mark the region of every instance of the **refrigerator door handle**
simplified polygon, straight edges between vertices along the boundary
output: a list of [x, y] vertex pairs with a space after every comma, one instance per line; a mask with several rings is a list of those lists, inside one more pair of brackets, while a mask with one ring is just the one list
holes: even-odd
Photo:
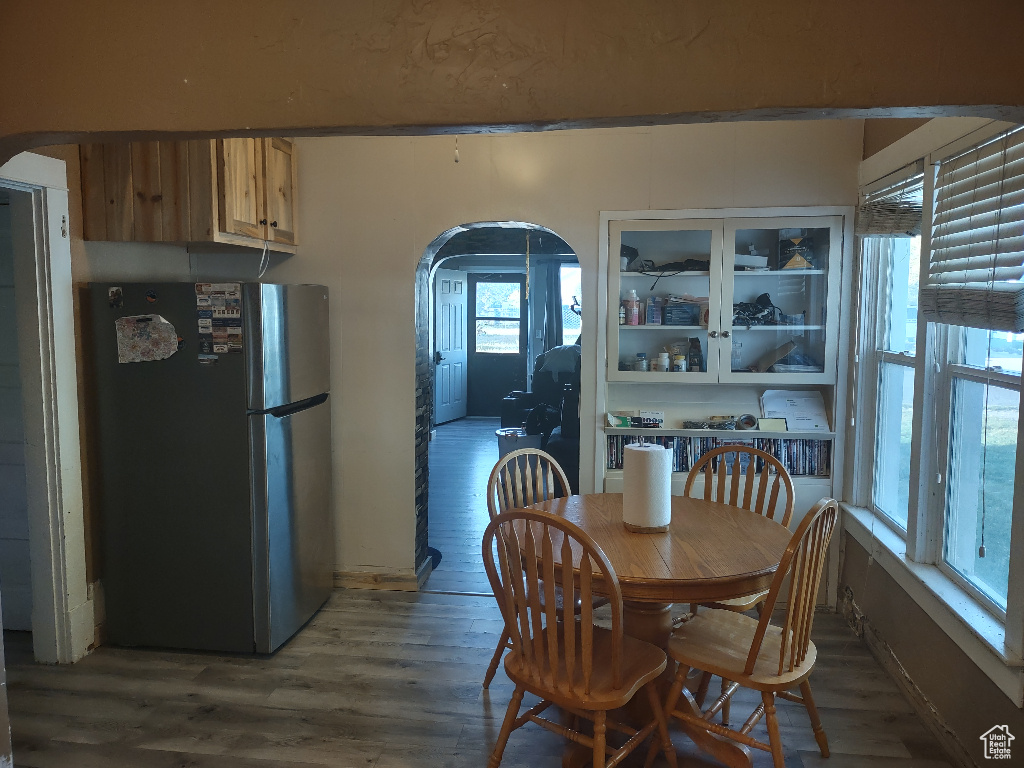
[[322, 394], [296, 402], [261, 411], [251, 411], [249, 415], [263, 414], [267, 414], [277, 418], [283, 418], [288, 416], [317, 406], [325, 402], [329, 398], [329, 393], [322, 393]]

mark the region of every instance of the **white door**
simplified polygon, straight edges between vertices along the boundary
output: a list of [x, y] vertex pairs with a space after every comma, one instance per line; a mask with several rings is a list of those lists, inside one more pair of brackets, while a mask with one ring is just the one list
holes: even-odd
[[467, 330], [466, 319], [468, 307], [466, 273], [454, 270], [438, 269], [435, 275], [435, 350], [434, 355], [435, 371], [434, 401], [435, 424], [441, 424], [467, 415]]

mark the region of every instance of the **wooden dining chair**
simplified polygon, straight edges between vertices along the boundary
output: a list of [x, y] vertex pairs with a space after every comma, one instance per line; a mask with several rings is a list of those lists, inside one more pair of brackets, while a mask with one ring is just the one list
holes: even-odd
[[[565, 472], [551, 455], [539, 449], [527, 448], [513, 451], [501, 458], [492, 469], [488, 482], [487, 497], [488, 512], [491, 519], [509, 509], [526, 507], [539, 502], [571, 495], [570, 485]], [[488, 688], [505, 650], [511, 647], [509, 634], [506, 628], [502, 633], [485, 675], [483, 687]], [[556, 603], [555, 607], [560, 619], [564, 601], [560, 586], [556, 585], [554, 596]], [[593, 607], [599, 607], [607, 603], [606, 599], [597, 597]], [[573, 613], [578, 615], [580, 606], [573, 603]]]
[[[794, 506], [793, 483], [784, 465], [771, 454], [744, 444], [731, 444], [713, 449], [704, 454], [689, 471], [684, 488], [684, 495], [691, 496], [695, 481], [703, 475], [704, 481], [703, 498], [750, 510], [788, 526], [792, 517]], [[767, 595], [767, 590], [746, 596], [700, 604], [706, 607], [745, 612], [761, 606]], [[711, 678], [710, 673], [704, 672], [696, 693], [698, 702], [703, 703]], [[722, 723], [728, 725], [731, 707], [728, 700], [721, 711]], [[780, 494], [785, 491], [785, 504], [780, 513]], [[729, 681], [722, 679], [722, 691], [728, 687]], [[695, 613], [698, 605], [690, 605], [690, 614]], [[687, 617], [681, 617], [675, 622], [677, 626]]]
[[[815, 705], [808, 680], [816, 661], [816, 649], [810, 637], [817, 594], [830, 539], [839, 516], [836, 500], [824, 498], [815, 504], [794, 533], [776, 572], [759, 619], [724, 609], [703, 610], [674, 631], [669, 642], [669, 655], [680, 664], [665, 703], [665, 714], [678, 718], [686, 729], [702, 729], [745, 745], [771, 752], [775, 768], [783, 768], [784, 760], [775, 705], [776, 696], [803, 704], [807, 710], [822, 757], [829, 757], [828, 742]], [[761, 691], [762, 702], [738, 730], [712, 723], [711, 719], [731, 697], [739, 686]], [[722, 695], [703, 712], [684, 685], [691, 668], [716, 674], [731, 682]], [[772, 625], [770, 619], [788, 575], [789, 581], [783, 626]], [[768, 744], [756, 740], [749, 734], [762, 716], [767, 718]], [[648, 767], [657, 751], [653, 749], [648, 755]], [[681, 696], [685, 698], [681, 709], [676, 709]], [[801, 695], [790, 692], [793, 687], [799, 687]]]
[[[513, 645], [505, 660], [505, 671], [515, 687], [487, 768], [498, 768], [511, 732], [531, 721], [592, 750], [594, 768], [615, 766], [657, 729], [656, 753], [660, 747], [673, 767], [677, 763], [655, 682], [668, 665], [665, 653], [658, 646], [624, 635], [621, 586], [604, 552], [585, 531], [563, 518], [543, 511], [517, 509], [496, 516], [485, 529], [482, 546], [485, 569]], [[637, 729], [608, 718], [608, 711], [624, 706], [643, 688], [647, 694], [652, 719]], [[539, 716], [553, 704], [577, 718], [593, 720], [593, 736]], [[595, 586], [610, 597], [611, 629], [596, 626], [592, 607]], [[555, 609], [554, 592], [557, 583], [567, 600], [576, 600], [581, 606], [580, 620], [560, 618]], [[607, 745], [608, 730], [625, 734], [626, 742], [617, 748]], [[521, 701], [527, 691], [542, 700], [520, 715]]]

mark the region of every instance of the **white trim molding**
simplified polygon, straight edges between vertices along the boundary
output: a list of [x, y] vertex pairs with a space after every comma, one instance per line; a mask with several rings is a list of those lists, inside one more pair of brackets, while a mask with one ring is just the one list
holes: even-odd
[[93, 603], [88, 596], [85, 569], [85, 541], [71, 263], [65, 162], [25, 152], [0, 167], [0, 186], [25, 194], [11, 194], [12, 219], [21, 223], [11, 229], [15, 242], [16, 307], [26, 443], [26, 463], [33, 612], [32, 619], [34, 653], [38, 662], [70, 663], [85, 655], [95, 636]]

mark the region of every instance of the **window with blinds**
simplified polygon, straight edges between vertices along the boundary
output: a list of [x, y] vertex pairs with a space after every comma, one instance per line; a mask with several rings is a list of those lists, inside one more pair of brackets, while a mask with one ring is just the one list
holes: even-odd
[[1024, 331], [1024, 253], [1024, 128], [1016, 128], [959, 156], [942, 161], [938, 167], [927, 279], [920, 292], [921, 315], [931, 321], [963, 326], [1015, 332]]
[[923, 163], [918, 161], [875, 183], [875, 189], [863, 193], [856, 213], [855, 234], [862, 237], [920, 237], [922, 225]]

